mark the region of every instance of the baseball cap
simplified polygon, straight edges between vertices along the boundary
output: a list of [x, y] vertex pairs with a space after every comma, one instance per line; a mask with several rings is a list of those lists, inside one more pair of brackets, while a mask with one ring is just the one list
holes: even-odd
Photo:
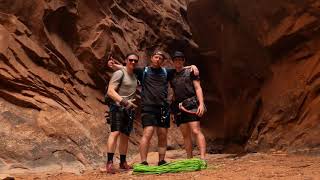
[[181, 52], [179, 51], [175, 51], [172, 57], [172, 59], [173, 59], [178, 57], [185, 58], [185, 55]]

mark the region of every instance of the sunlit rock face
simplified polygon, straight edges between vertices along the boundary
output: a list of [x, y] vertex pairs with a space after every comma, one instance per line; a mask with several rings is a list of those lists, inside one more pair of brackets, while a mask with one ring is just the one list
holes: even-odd
[[320, 0], [294, 1], [279, 1], [273, 0], [269, 1], [229, 0], [191, 0], [188, 5], [188, 17], [194, 40], [198, 43], [202, 57], [198, 62], [201, 67], [207, 96], [207, 100], [210, 109], [207, 118], [204, 122], [207, 131], [213, 139], [223, 139], [223, 143], [232, 142], [243, 144], [247, 150], [259, 150], [282, 149], [292, 151], [318, 151], [320, 144], [320, 127], [319, 74], [320, 70], [319, 59], [320, 40], [319, 36], [320, 28], [320, 20], [319, 16]]
[[[148, 1], [144, 0], [136, 1], [115, 1], [111, 0], [101, 1], [82, 0], [78, 1], [42, 0], [5, 0], [0, 2], [0, 168], [1, 172], [24, 170], [51, 170], [78, 171], [95, 167], [104, 161], [105, 146], [109, 131], [104, 118], [107, 108], [103, 103], [103, 92], [111, 71], [105, 67], [105, 61], [108, 54], [112, 52], [114, 56], [120, 60], [129, 52], [137, 52], [143, 60], [140, 64], [147, 64], [146, 57], [151, 50], [157, 47], [169, 51], [175, 48], [183, 48], [192, 52], [196, 47], [191, 39], [190, 30], [186, 23], [186, 1]], [[141, 131], [140, 121], [136, 121], [135, 130], [130, 139], [129, 153], [137, 152]], [[176, 147], [180, 142], [177, 133], [173, 132], [169, 139], [169, 146]]]

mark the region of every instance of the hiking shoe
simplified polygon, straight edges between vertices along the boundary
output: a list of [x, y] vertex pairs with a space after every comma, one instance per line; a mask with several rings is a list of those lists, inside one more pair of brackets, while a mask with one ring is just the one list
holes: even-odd
[[115, 169], [113, 165], [113, 163], [114, 162], [110, 161], [108, 162], [107, 162], [106, 166], [106, 170], [107, 174], [115, 174], [116, 173]]
[[158, 166], [160, 166], [167, 163], [165, 160], [162, 160], [158, 162]]
[[148, 162], [146, 161], [141, 162], [140, 164], [148, 166]]
[[123, 170], [130, 170], [134, 168], [126, 163], [128, 162], [122, 162], [124, 163], [120, 163], [120, 169]]

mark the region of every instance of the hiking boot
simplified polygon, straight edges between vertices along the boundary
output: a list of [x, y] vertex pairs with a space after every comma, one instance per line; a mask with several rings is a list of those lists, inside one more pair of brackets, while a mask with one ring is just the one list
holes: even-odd
[[124, 163], [120, 163], [120, 169], [123, 170], [130, 170], [134, 168], [126, 163], [128, 162], [122, 162]]
[[106, 172], [109, 174], [115, 174], [116, 172], [113, 166], [113, 162], [112, 161], [108, 161], [110, 162], [107, 162], [106, 167]]
[[162, 160], [158, 162], [158, 166], [160, 166], [167, 163], [165, 160]]
[[146, 161], [141, 162], [140, 164], [148, 166], [148, 162]]

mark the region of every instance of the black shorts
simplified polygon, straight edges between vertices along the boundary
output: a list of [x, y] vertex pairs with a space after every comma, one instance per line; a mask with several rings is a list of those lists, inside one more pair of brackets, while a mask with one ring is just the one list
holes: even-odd
[[182, 124], [190, 122], [199, 121], [200, 121], [200, 117], [199, 117], [196, 115], [191, 114], [183, 112], [179, 112], [174, 115], [176, 125], [179, 127]]
[[142, 109], [141, 117], [142, 123], [143, 128], [147, 126], [153, 126], [165, 128], [170, 128], [170, 116], [169, 107], [165, 106], [143, 106]]
[[134, 111], [133, 110], [131, 111], [126, 110], [117, 106], [114, 106], [110, 108], [110, 122], [111, 132], [119, 131], [124, 134], [128, 136], [129, 136], [133, 128], [133, 121], [135, 117]]

